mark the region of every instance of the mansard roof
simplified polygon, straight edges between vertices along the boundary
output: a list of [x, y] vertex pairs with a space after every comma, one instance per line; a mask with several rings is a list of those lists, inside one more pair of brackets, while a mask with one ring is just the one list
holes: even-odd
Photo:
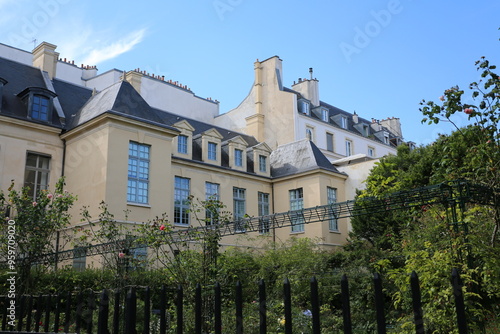
[[271, 173], [272, 177], [283, 177], [317, 169], [321, 169], [336, 173], [340, 173], [330, 162], [315, 144], [311, 141], [307, 139], [303, 139], [298, 141], [279, 146], [276, 150], [272, 152], [270, 156], [271, 168]]

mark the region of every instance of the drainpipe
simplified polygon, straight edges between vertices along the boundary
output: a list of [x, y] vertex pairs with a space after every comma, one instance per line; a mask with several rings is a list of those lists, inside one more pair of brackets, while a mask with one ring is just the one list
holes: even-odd
[[[274, 188], [274, 184], [275, 183], [271, 182], [271, 194], [272, 206], [271, 204], [273, 215], [275, 212], [275, 203]], [[273, 225], [273, 248], [275, 251], [276, 245], [276, 229]]]
[[[54, 270], [57, 271], [58, 267], [58, 260], [60, 241], [60, 231], [56, 231], [56, 240], [55, 255], [55, 259]], [[63, 146], [62, 160], [61, 173], [61, 177], [64, 177], [65, 170], [66, 150], [66, 140], [62, 138]]]

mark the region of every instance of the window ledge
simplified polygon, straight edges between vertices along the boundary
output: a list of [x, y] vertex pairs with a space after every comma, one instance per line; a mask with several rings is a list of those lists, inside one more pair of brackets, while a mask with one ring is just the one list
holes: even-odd
[[329, 230], [330, 233], [338, 234], [342, 234], [340, 231], [336, 230]]
[[293, 231], [289, 233], [292, 234], [294, 235], [297, 234], [305, 234], [305, 231]]
[[151, 208], [152, 207], [148, 204], [137, 203], [131, 202], [127, 202], [127, 205], [139, 207]]

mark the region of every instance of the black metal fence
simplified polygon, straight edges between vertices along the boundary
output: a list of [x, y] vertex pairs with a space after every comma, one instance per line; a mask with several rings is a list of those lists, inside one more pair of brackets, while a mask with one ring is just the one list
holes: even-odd
[[[234, 332], [266, 333], [275, 332], [268, 323], [268, 299], [265, 282], [261, 280], [258, 284], [258, 302], [257, 309], [258, 325], [251, 328], [245, 327], [247, 323], [244, 316], [244, 300], [242, 283], [238, 282], [234, 291], [234, 309], [229, 311], [233, 324], [230, 331], [222, 328], [224, 315], [222, 306], [224, 301], [219, 282], [213, 285], [209, 294], [198, 284], [194, 292], [194, 298], [186, 299], [182, 285], [172, 290], [162, 286], [153, 299], [150, 287], [141, 288], [133, 287], [112, 292], [105, 290], [98, 294], [88, 291], [83, 291], [78, 294], [23, 296], [15, 300], [15, 312], [11, 306], [13, 302], [6, 296], [1, 296], [2, 325], [0, 333], [72, 333], [125, 334], [186, 333], [223, 333]], [[451, 276], [456, 312], [456, 327], [460, 334], [468, 333], [462, 286], [459, 274], [455, 268]], [[310, 279], [310, 302], [307, 311], [308, 327], [313, 334], [322, 333], [320, 311], [320, 304], [317, 278]], [[410, 280], [415, 333], [425, 333], [419, 281], [417, 274], [413, 272]], [[387, 326], [381, 277], [374, 273], [373, 280], [377, 333], [387, 333]], [[348, 278], [344, 275], [340, 280], [342, 317], [342, 328], [338, 328], [333, 332], [353, 333]], [[290, 282], [286, 279], [283, 284], [283, 304], [282, 333], [293, 334], [292, 294]], [[186, 312], [188, 305], [190, 311]]]

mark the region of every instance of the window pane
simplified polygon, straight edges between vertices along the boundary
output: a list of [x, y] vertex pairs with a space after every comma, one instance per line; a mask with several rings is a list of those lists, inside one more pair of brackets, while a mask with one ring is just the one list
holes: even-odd
[[189, 185], [190, 180], [189, 179], [176, 176], [174, 180], [174, 224], [178, 224], [187, 225], [189, 224], [190, 192]]
[[27, 153], [26, 162], [24, 184], [25, 187], [29, 187], [28, 195], [33, 197], [34, 200], [38, 196], [40, 191], [43, 190], [48, 189], [50, 170], [50, 157], [33, 153]]
[[129, 146], [128, 172], [127, 195], [127, 201], [132, 202], [146, 204], [148, 203], [149, 177], [149, 158], [150, 146], [130, 141]]
[[[303, 192], [302, 188], [297, 188], [299, 189], [294, 189], [289, 191], [290, 199], [290, 211], [298, 211], [303, 209]], [[292, 232], [299, 232], [304, 231], [304, 219], [301, 212], [292, 212], [291, 214]]]

